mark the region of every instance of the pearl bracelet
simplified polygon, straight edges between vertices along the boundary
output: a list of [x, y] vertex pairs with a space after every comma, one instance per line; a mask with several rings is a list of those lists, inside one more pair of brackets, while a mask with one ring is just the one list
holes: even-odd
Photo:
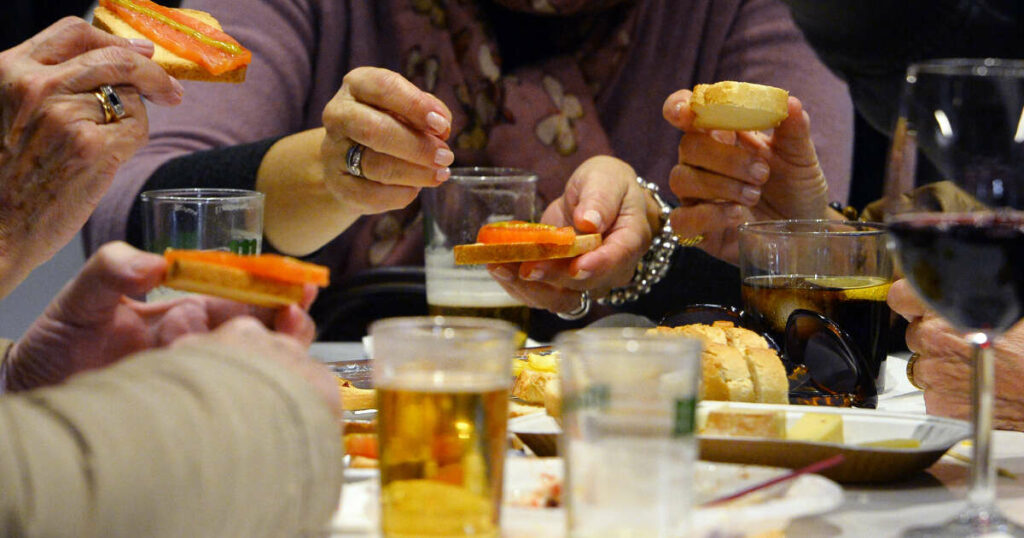
[[613, 289], [604, 297], [598, 300], [599, 304], [621, 305], [626, 302], [635, 301], [650, 291], [653, 286], [662, 280], [670, 268], [672, 257], [680, 242], [669, 223], [669, 217], [672, 207], [661, 198], [658, 186], [638, 176], [636, 180], [641, 187], [652, 195], [660, 209], [659, 221], [661, 225], [660, 234], [653, 238], [651, 246], [641, 259], [630, 283], [625, 286]]

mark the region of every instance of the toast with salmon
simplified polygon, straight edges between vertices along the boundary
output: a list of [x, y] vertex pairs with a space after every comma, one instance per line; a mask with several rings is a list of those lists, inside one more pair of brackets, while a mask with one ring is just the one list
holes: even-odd
[[516, 221], [505, 221], [486, 224], [478, 231], [476, 243], [454, 246], [455, 263], [459, 265], [520, 262], [575, 257], [597, 248], [602, 242], [601, 234], [589, 234], [579, 235], [570, 227], [557, 227], [545, 224]]
[[92, 25], [111, 34], [130, 39], [146, 39], [154, 43], [155, 49], [152, 59], [174, 77], [179, 79], [215, 82], [238, 83], [244, 82], [252, 54], [233, 38], [222, 31], [220, 23], [210, 14], [196, 10], [168, 8], [146, 0], [99, 0], [99, 6], [94, 10]]
[[274, 254], [242, 255], [219, 251], [187, 250], [168, 249], [164, 255], [168, 263], [166, 274], [162, 285], [173, 289], [216, 296], [262, 307], [277, 307], [300, 303], [304, 298], [306, 284], [314, 284], [320, 287], [328, 286], [329, 270], [325, 267]]

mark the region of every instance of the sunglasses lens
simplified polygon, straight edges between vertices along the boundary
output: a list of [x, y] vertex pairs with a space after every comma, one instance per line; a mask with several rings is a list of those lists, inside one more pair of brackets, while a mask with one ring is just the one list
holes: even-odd
[[788, 319], [785, 335], [786, 358], [792, 364], [805, 366], [811, 381], [810, 385], [829, 395], [858, 395], [866, 404], [868, 400], [874, 401], [876, 395], [873, 383], [862, 364], [864, 363], [852, 346], [848, 335], [833, 322], [821, 314], [806, 310], [795, 310]]
[[688, 306], [676, 312], [669, 314], [662, 319], [659, 325], [669, 327], [675, 327], [693, 324], [705, 324], [709, 325], [717, 321], [729, 321], [738, 326], [743, 326], [743, 315], [739, 309], [717, 305], [702, 304]]

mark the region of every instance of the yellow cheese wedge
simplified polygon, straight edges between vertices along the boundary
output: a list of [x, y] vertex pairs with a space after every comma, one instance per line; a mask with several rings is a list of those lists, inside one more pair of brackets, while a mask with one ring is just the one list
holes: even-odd
[[843, 443], [844, 439], [842, 419], [841, 415], [817, 413], [805, 413], [787, 432], [787, 439], [791, 440], [833, 443]]

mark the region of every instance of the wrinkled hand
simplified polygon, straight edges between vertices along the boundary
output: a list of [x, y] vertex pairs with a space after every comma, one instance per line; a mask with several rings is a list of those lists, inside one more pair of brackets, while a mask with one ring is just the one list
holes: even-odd
[[612, 288], [624, 285], [630, 281], [639, 260], [651, 243], [653, 226], [658, 222], [658, 206], [636, 182], [636, 172], [621, 160], [606, 156], [598, 156], [587, 160], [576, 169], [570, 178], [562, 196], [550, 204], [541, 218], [541, 222], [557, 226], [574, 226], [580, 233], [602, 233], [604, 242], [598, 248], [575, 258], [513, 264], [492, 264], [487, 266], [494, 278], [512, 295], [532, 307], [548, 309], [553, 312], [568, 312], [578, 307], [582, 290], [589, 290], [594, 298], [603, 297]]
[[751, 221], [779, 219], [819, 219], [828, 216], [828, 187], [811, 139], [809, 117], [796, 97], [789, 97], [789, 116], [770, 135], [753, 131], [702, 131], [691, 127], [694, 115], [689, 106], [691, 95], [690, 90], [682, 90], [670, 96], [664, 104], [663, 115], [671, 123], [685, 132], [679, 147], [679, 164], [673, 168], [669, 185], [682, 204], [671, 214], [671, 223], [677, 234], [684, 238], [703, 235], [704, 239], [698, 246], [714, 256], [733, 263], [738, 261], [738, 225]]
[[[153, 43], [122, 39], [99, 30], [80, 19], [68, 17], [20, 45], [0, 54], [0, 256], [0, 298], [5, 295], [36, 267], [48, 259], [77, 233], [108, 188], [117, 167], [147, 142], [148, 124], [142, 96], [162, 106], [180, 103], [183, 88], [147, 57], [153, 54]], [[105, 83], [115, 86], [128, 115], [119, 121], [107, 124], [94, 90]]]
[[[927, 413], [967, 420], [970, 415], [970, 383], [972, 372], [970, 344], [954, 329], [923, 303], [906, 280], [899, 280], [890, 288], [888, 302], [892, 309], [908, 320], [909, 324], [906, 335], [908, 348], [919, 354], [913, 372], [915, 382], [924, 389]], [[995, 424], [997, 428], [1024, 431], [1024, 394], [1019, 390], [1024, 383], [1024, 323], [1017, 323], [995, 342], [996, 395]]]
[[323, 398], [333, 413], [340, 418], [342, 414], [342, 404], [336, 378], [324, 365], [310, 358], [307, 349], [310, 342], [303, 337], [301, 340], [280, 332], [271, 332], [257, 319], [246, 316], [240, 316], [227, 321], [208, 334], [191, 334], [176, 340], [172, 345], [173, 349], [194, 347], [202, 349], [212, 344], [219, 344], [233, 350], [239, 351], [255, 360], [273, 360], [310, 383], [318, 394]]
[[276, 310], [258, 308], [222, 299], [197, 295], [156, 303], [143, 303], [125, 297], [141, 295], [161, 282], [166, 270], [166, 263], [163, 257], [134, 249], [125, 243], [115, 242], [103, 246], [87, 262], [79, 275], [67, 285], [14, 346], [5, 367], [4, 384], [8, 390], [21, 390], [58, 383], [77, 372], [104, 367], [134, 352], [164, 346], [188, 333], [204, 333], [239, 315], [253, 315], [269, 326], [308, 345], [314, 338], [315, 326], [304, 310], [315, 297], [315, 289], [310, 285], [303, 307], [293, 306]]
[[[341, 88], [328, 104], [323, 113], [323, 123], [327, 133], [321, 147], [326, 187], [338, 200], [351, 206], [360, 214], [373, 214], [404, 207], [413, 201], [422, 187], [432, 187], [443, 183], [450, 175], [449, 167], [454, 161], [454, 154], [445, 142], [450, 134], [452, 114], [444, 103], [436, 97], [421, 90], [397, 73], [381, 68], [359, 67], [346, 74]], [[355, 142], [364, 146], [361, 163], [363, 177], [355, 177], [347, 173], [346, 159], [348, 151]]]

